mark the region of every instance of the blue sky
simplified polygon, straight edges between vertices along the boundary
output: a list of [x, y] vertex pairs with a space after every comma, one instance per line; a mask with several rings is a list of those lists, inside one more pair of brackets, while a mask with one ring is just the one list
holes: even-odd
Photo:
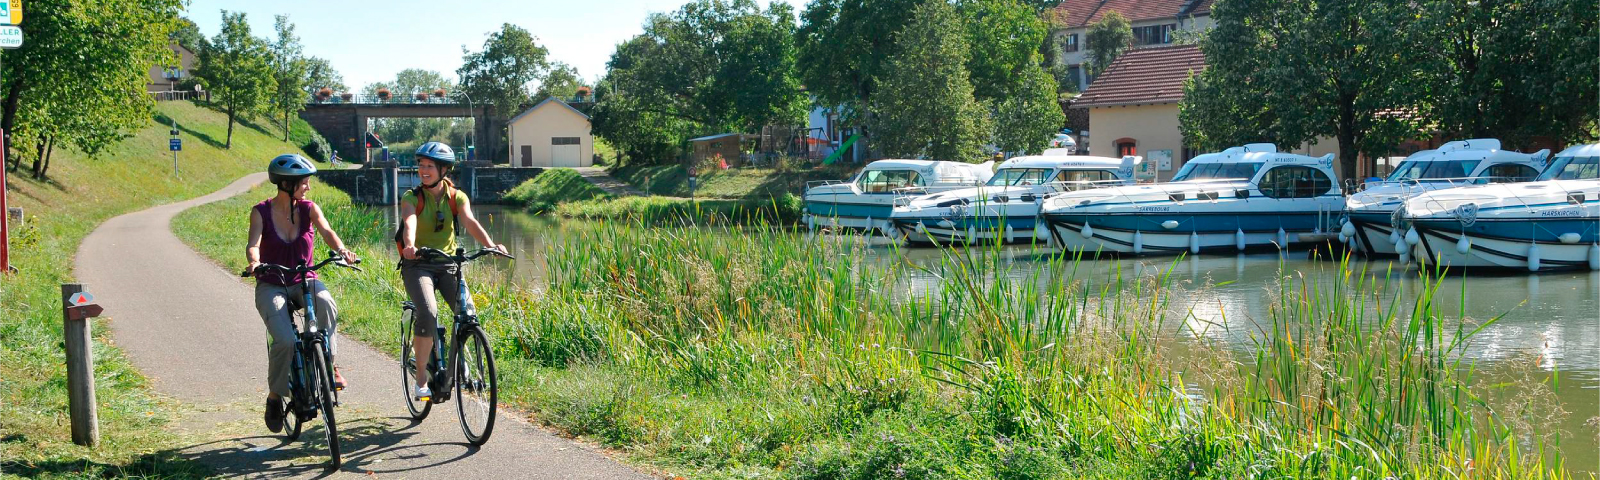
[[[308, 0], [193, 0], [184, 15], [197, 23], [202, 33], [209, 38], [218, 32], [222, 10], [245, 12], [255, 35], [271, 39], [274, 15], [288, 14], [305, 46], [306, 54], [328, 59], [353, 90], [366, 84], [392, 79], [397, 71], [409, 68], [436, 70], [453, 79], [461, 63], [462, 45], [478, 51], [490, 32], [498, 30], [501, 23], [512, 23], [531, 31], [550, 52], [551, 59], [575, 66], [587, 82], [602, 76], [606, 62], [617, 44], [641, 32], [643, 21], [649, 13], [674, 11], [687, 0], [522, 1], [454, 0], [449, 1], [389, 0], [312, 1]], [[792, 3], [798, 13], [804, 6], [805, 0], [771, 0]], [[758, 4], [767, 5], [769, 0], [757, 0]]]

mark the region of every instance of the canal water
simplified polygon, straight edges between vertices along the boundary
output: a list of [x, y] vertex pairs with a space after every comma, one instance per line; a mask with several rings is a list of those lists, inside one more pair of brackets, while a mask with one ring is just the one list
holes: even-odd
[[[1600, 472], [1600, 347], [1600, 271], [1483, 276], [1452, 276], [1440, 280], [1435, 301], [1450, 322], [1464, 322], [1468, 330], [1486, 324], [1465, 349], [1465, 363], [1471, 364], [1481, 385], [1509, 385], [1521, 382], [1557, 382], [1554, 398], [1529, 400], [1529, 408], [1555, 419], [1546, 423], [1561, 429], [1561, 449], [1571, 470], [1582, 472]], [[1245, 353], [1254, 347], [1252, 335], [1259, 332], [1282, 282], [1332, 282], [1342, 274], [1336, 262], [1310, 261], [1303, 252], [1282, 256], [1270, 253], [1238, 256], [1199, 256], [1178, 260], [1168, 257], [1083, 261], [1076, 277], [1105, 279], [1119, 269], [1124, 278], [1170, 273], [1175, 287], [1167, 300], [1172, 310], [1191, 314], [1185, 334], [1210, 337]], [[480, 218], [495, 238], [517, 254], [513, 274], [520, 282], [543, 284], [543, 253], [549, 244], [559, 244], [570, 229], [583, 228], [579, 223], [534, 216], [496, 206], [478, 207]], [[1365, 267], [1385, 307], [1397, 298], [1404, 318], [1424, 284], [1414, 272], [1388, 260], [1372, 261], [1353, 260], [1352, 268]], [[942, 261], [944, 254], [936, 249], [902, 249], [876, 247], [867, 249], [869, 260], [904, 261], [931, 266]], [[1010, 258], [1014, 276], [1046, 266], [1038, 251], [1025, 247], [1007, 247], [1000, 254]], [[912, 276], [902, 288], [911, 295], [938, 287], [937, 280]]]

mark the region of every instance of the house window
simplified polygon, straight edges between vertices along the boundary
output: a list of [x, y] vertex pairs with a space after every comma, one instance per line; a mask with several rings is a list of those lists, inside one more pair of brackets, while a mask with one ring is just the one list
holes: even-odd
[[1114, 142], [1117, 152], [1117, 156], [1136, 156], [1137, 154], [1136, 141], [1131, 139], [1122, 139]]
[[552, 145], [580, 145], [581, 143], [579, 137], [552, 137]]
[[1172, 44], [1172, 32], [1176, 28], [1176, 24], [1163, 24], [1161, 25], [1156, 25], [1136, 27], [1132, 28], [1136, 45]]
[[1069, 34], [1064, 37], [1063, 52], [1070, 53], [1079, 51], [1079, 34]]
[[1071, 91], [1081, 91], [1080, 85], [1083, 85], [1082, 75], [1082, 69], [1081, 65], [1069, 65], [1067, 69], [1067, 83], [1066, 87]]

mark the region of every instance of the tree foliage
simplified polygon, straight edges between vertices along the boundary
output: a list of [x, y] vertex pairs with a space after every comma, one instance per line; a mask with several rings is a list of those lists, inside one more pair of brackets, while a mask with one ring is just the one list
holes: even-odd
[[1222, 0], [1212, 7], [1217, 26], [1201, 44], [1209, 67], [1189, 84], [1179, 118], [1189, 141], [1208, 150], [1265, 138], [1281, 145], [1302, 145], [1322, 137], [1334, 137], [1339, 145], [1341, 174], [1351, 175], [1361, 154], [1372, 158], [1389, 153], [1401, 140], [1422, 136], [1422, 124], [1413, 112], [1425, 101], [1423, 79], [1416, 67], [1426, 60], [1419, 44], [1432, 36], [1411, 5], [1391, 0], [1345, 0], [1305, 1], [1275, 0]]
[[506, 22], [498, 32], [491, 33], [479, 52], [464, 51], [463, 64], [457, 71], [462, 83], [460, 87], [476, 102], [495, 106], [498, 118], [507, 119], [521, 111], [520, 107], [529, 103], [532, 93], [532, 84], [543, 76], [550, 66], [547, 49], [537, 43], [537, 38], [525, 29]]
[[569, 98], [575, 95], [578, 88], [584, 85], [577, 69], [563, 62], [554, 62], [551, 68], [541, 81], [531, 103], [536, 104], [550, 97]]
[[27, 21], [20, 25], [27, 39], [20, 48], [2, 52], [4, 107], [0, 125], [10, 136], [9, 147], [34, 149], [33, 175], [42, 178], [47, 174], [49, 153], [56, 145], [71, 146], [93, 156], [127, 136], [129, 131], [145, 124], [151, 119], [153, 102], [145, 92], [149, 69], [154, 64], [170, 64], [176, 60], [167, 46], [183, 4], [176, 0], [56, 0], [27, 3]]
[[271, 101], [274, 81], [272, 65], [272, 55], [265, 41], [252, 35], [244, 13], [230, 13], [224, 10], [222, 14], [222, 28], [199, 54], [199, 65], [195, 73], [216, 102], [220, 103], [229, 117], [226, 146], [231, 149], [231, 138], [238, 116], [263, 112]]
[[[442, 140], [457, 120], [450, 118], [425, 118], [391, 117], [373, 119], [374, 124], [373, 129], [388, 143], [392, 144]], [[380, 89], [387, 89], [397, 98], [403, 101], [409, 101], [418, 93], [430, 95], [436, 90], [443, 89], [449, 92], [455, 90], [456, 85], [439, 72], [432, 70], [409, 68], [396, 73], [395, 80], [370, 84], [364, 90], [365, 94], [374, 95]]]
[[307, 95], [313, 95], [322, 88], [327, 87], [336, 94], [348, 91], [348, 86], [344, 84], [342, 75], [332, 67], [328, 60], [315, 56], [306, 58], [307, 72], [306, 76], [307, 80], [305, 86]]
[[876, 115], [872, 125], [875, 131], [894, 133], [880, 136], [877, 141], [884, 154], [893, 157], [929, 158], [942, 160], [971, 161], [983, 156], [982, 147], [993, 131], [986, 108], [975, 99], [965, 64], [968, 57], [968, 48], [963, 18], [954, 7], [942, 1], [930, 1], [911, 11], [911, 22], [896, 36], [895, 53], [887, 57], [881, 77], [876, 80], [880, 90], [873, 98], [871, 105]]
[[1022, 72], [1017, 76], [1020, 81], [997, 102], [995, 108], [995, 127], [994, 144], [1002, 151], [1029, 154], [1040, 154], [1047, 148], [1052, 135], [1066, 123], [1066, 117], [1057, 100], [1057, 85], [1053, 76], [1037, 63], [1023, 65]]
[[840, 108], [841, 120], [848, 125], [858, 125], [868, 103], [877, 89], [877, 81], [884, 78], [884, 61], [893, 51], [895, 36], [913, 17], [907, 14], [924, 1], [920, 0], [816, 0], [807, 4], [797, 36], [799, 78], [820, 105]]
[[805, 102], [795, 75], [794, 20], [789, 5], [776, 2], [764, 11], [751, 0], [696, 0], [671, 13], [652, 15], [646, 22], [643, 33], [619, 45], [608, 64], [608, 72], [597, 91], [592, 120], [596, 133], [635, 158], [661, 160], [672, 156], [687, 137], [700, 134], [755, 130], [765, 125], [798, 123], [804, 118]]
[[1129, 21], [1119, 12], [1112, 10], [1105, 14], [1100, 21], [1094, 23], [1090, 28], [1085, 37], [1085, 46], [1088, 54], [1087, 67], [1091, 76], [1097, 76], [1110, 66], [1118, 56], [1132, 45], [1134, 38]]
[[289, 20], [288, 15], [276, 15], [275, 22], [276, 41], [271, 44], [271, 66], [274, 85], [272, 104], [275, 113], [281, 114], [283, 134], [283, 140], [288, 141], [291, 120], [292, 116], [303, 110], [308, 97], [304, 93], [309, 77], [309, 67], [303, 53], [303, 47], [298, 36], [294, 32], [295, 27]]

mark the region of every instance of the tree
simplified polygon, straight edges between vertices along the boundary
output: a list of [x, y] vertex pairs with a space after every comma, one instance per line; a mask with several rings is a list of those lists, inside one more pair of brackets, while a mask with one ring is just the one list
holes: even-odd
[[1322, 137], [1334, 137], [1340, 146], [1340, 173], [1352, 176], [1363, 153], [1370, 159], [1389, 153], [1403, 139], [1421, 137], [1423, 127], [1412, 112], [1425, 101], [1423, 79], [1416, 67], [1426, 61], [1419, 42], [1427, 37], [1412, 5], [1392, 0], [1226, 0], [1213, 5], [1214, 31], [1200, 43], [1209, 67], [1190, 83], [1180, 108], [1180, 122], [1188, 140], [1210, 148], [1268, 139], [1280, 145], [1302, 145]]
[[506, 22], [498, 32], [491, 33], [479, 52], [464, 51], [463, 64], [456, 72], [461, 79], [460, 88], [477, 102], [495, 106], [497, 115], [502, 119], [508, 119], [520, 111], [520, 106], [529, 103], [532, 93], [530, 85], [542, 77], [549, 68], [548, 50], [537, 43], [537, 38], [525, 29]]
[[797, 32], [797, 61], [799, 78], [819, 105], [839, 108], [841, 119], [846, 125], [862, 125], [866, 106], [878, 89], [876, 82], [884, 77], [884, 62], [894, 46], [896, 35], [913, 17], [907, 15], [924, 0], [816, 0], [808, 3]]
[[28, 21], [20, 26], [28, 40], [19, 48], [0, 53], [4, 68], [0, 90], [4, 95], [0, 125], [10, 136], [7, 146], [14, 148], [34, 147], [33, 176], [43, 179], [48, 171], [50, 154], [56, 145], [71, 146], [93, 156], [128, 136], [127, 132], [149, 122], [153, 103], [145, 89], [151, 64], [169, 64], [175, 60], [167, 46], [183, 4], [175, 0], [62, 0], [28, 3]]
[[1058, 102], [1056, 81], [1048, 71], [1038, 64], [1027, 64], [1019, 76], [1021, 80], [1017, 86], [996, 105], [994, 143], [1003, 151], [1030, 154], [1040, 154], [1048, 145], [1052, 134], [1057, 132], [1067, 120]]
[[175, 28], [169, 36], [172, 42], [176, 43], [192, 52], [198, 52], [205, 46], [207, 41], [195, 23], [185, 17], [177, 17]]
[[271, 66], [275, 89], [272, 103], [275, 111], [282, 114], [283, 140], [287, 141], [290, 128], [291, 116], [304, 109], [307, 98], [304, 93], [309, 77], [309, 68], [303, 55], [303, 48], [294, 32], [294, 25], [290, 23], [287, 15], [277, 15], [275, 19], [276, 42], [271, 45]]
[[228, 116], [228, 124], [226, 146], [231, 149], [231, 139], [237, 117], [242, 114], [258, 113], [268, 105], [272, 96], [273, 87], [272, 56], [264, 40], [252, 36], [244, 13], [230, 13], [224, 10], [222, 14], [223, 22], [221, 30], [199, 54], [199, 66], [195, 73], [216, 100], [221, 103]]
[[1433, 0], [1420, 3], [1430, 40], [1421, 42], [1427, 61], [1423, 63], [1430, 100], [1420, 107], [1447, 138], [1500, 138], [1509, 146], [1525, 146], [1538, 136], [1564, 141], [1589, 141], [1595, 138], [1596, 106], [1600, 81], [1596, 77], [1598, 56], [1592, 43], [1573, 39], [1596, 39], [1596, 2], [1576, 0]]
[[306, 91], [307, 95], [315, 95], [318, 90], [325, 87], [331, 89], [336, 93], [349, 90], [343, 82], [343, 77], [331, 65], [328, 60], [317, 57], [306, 57], [307, 74]]
[[1088, 55], [1088, 68], [1091, 76], [1097, 76], [1110, 66], [1121, 53], [1131, 46], [1134, 39], [1130, 24], [1126, 18], [1119, 12], [1112, 10], [1103, 16], [1100, 21], [1094, 23], [1086, 35], [1085, 42]]
[[753, 130], [765, 125], [801, 123], [806, 104], [795, 75], [794, 23], [792, 10], [780, 1], [763, 11], [750, 0], [696, 0], [669, 14], [654, 14], [647, 20], [644, 33], [620, 45], [612, 57], [592, 115], [596, 133], [635, 158], [666, 159], [690, 135]]
[[873, 97], [872, 106], [877, 115], [873, 124], [874, 130], [880, 133], [878, 144], [886, 155], [964, 161], [970, 161], [983, 156], [982, 147], [992, 132], [988, 112], [973, 96], [973, 88], [965, 67], [968, 52], [963, 19], [953, 6], [941, 1], [929, 1], [911, 11], [911, 22], [896, 36], [895, 53], [886, 59], [881, 78], [875, 79], [881, 90]]
[[[444, 118], [402, 118], [382, 118], [374, 128], [387, 143], [404, 143], [421, 140], [431, 140], [441, 138], [451, 127], [454, 119]], [[394, 81], [376, 83], [367, 86], [365, 93], [374, 96], [379, 88], [389, 89], [400, 101], [410, 101], [416, 93], [430, 94], [437, 89], [453, 90], [457, 87], [438, 71], [410, 68], [399, 71]]]
[[1047, 27], [1034, 8], [1014, 0], [964, 0], [957, 5], [965, 21], [970, 52], [967, 67], [978, 99], [982, 101], [999, 101], [1018, 93], [1018, 86], [1024, 82], [1024, 70], [1038, 65], [1042, 61], [1038, 52], [1047, 35]]
[[567, 98], [572, 97], [583, 83], [581, 78], [575, 68], [563, 62], [554, 62], [549, 71], [540, 82], [539, 88], [533, 96], [531, 103], [536, 104], [550, 97]]

